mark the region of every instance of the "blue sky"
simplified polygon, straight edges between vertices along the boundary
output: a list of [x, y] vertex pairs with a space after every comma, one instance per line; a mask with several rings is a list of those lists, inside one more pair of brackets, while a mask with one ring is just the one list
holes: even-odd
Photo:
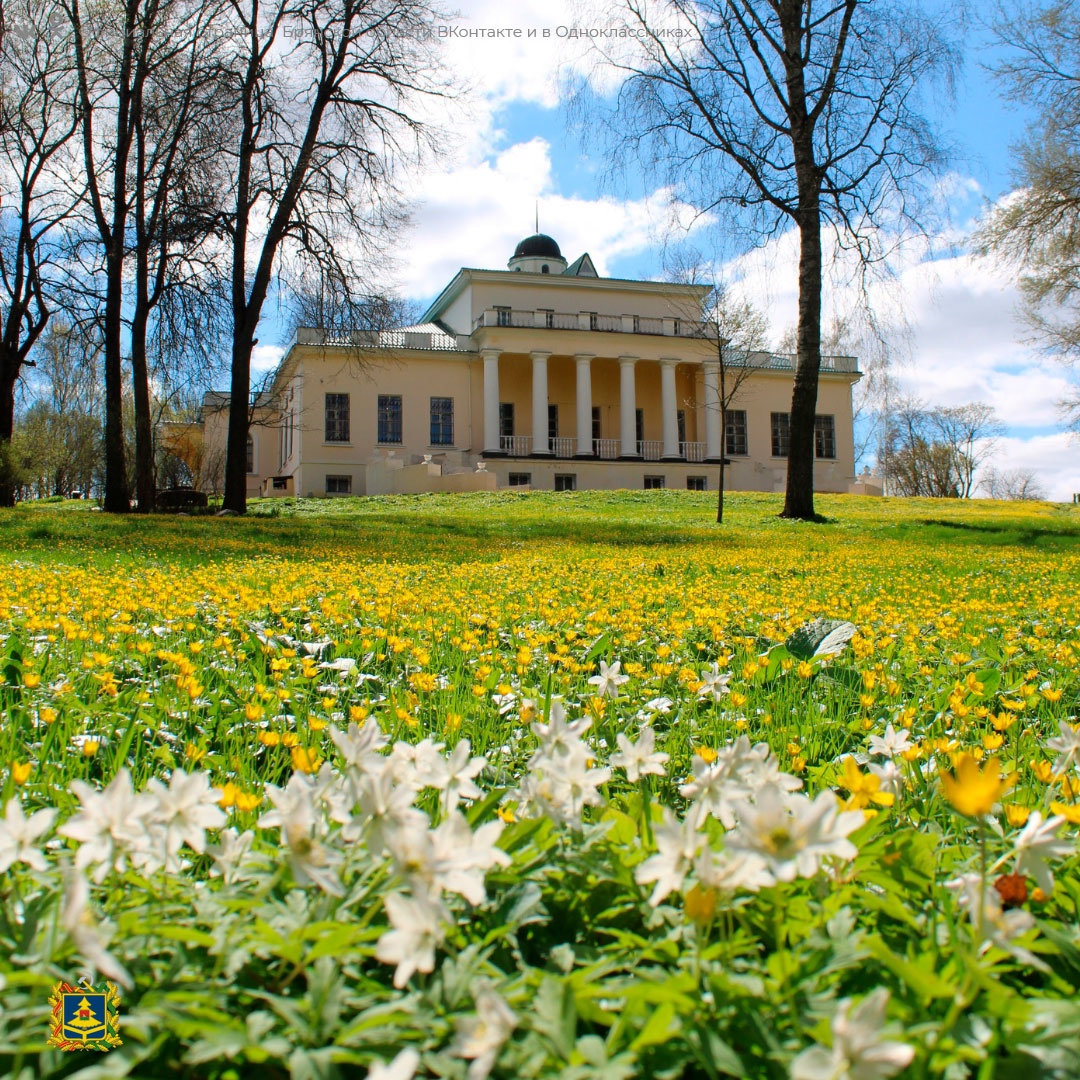
[[[557, 26], [589, 25], [588, 0], [517, 0], [513, 8], [495, 0], [463, 0], [460, 25], [475, 28], [521, 28], [522, 38], [455, 40], [446, 46], [447, 61], [474, 84], [471, 96], [432, 118], [446, 125], [445, 158], [420, 170], [408, 184], [415, 208], [413, 229], [400, 243], [393, 284], [401, 293], [426, 305], [462, 266], [502, 268], [518, 240], [532, 232], [537, 201], [541, 230], [555, 237], [569, 260], [588, 250], [602, 276], [653, 277], [662, 275], [661, 247], [670, 219], [669, 196], [655, 179], [631, 168], [619, 189], [602, 184], [603, 162], [589, 158], [569, 123], [562, 95], [565, 73], [594, 70], [582, 44], [557, 37]], [[1015, 276], [965, 251], [963, 239], [985, 207], [1011, 190], [1009, 146], [1024, 134], [1026, 115], [1006, 105], [981, 63], [993, 61], [984, 32], [977, 25], [970, 30], [956, 101], [942, 103], [937, 119], [958, 150], [944, 190], [949, 214], [930, 248], [908, 252], [897, 264], [893, 281], [878, 291], [884, 306], [899, 305], [910, 329], [905, 358], [895, 369], [903, 391], [948, 406], [981, 399], [992, 404], [1009, 427], [996, 463], [1001, 467], [1035, 469], [1053, 499], [1068, 500], [1080, 487], [1077, 447], [1061, 429], [1055, 403], [1069, 390], [1063, 371], [1036, 354], [1017, 315]], [[729, 244], [719, 271], [768, 314], [777, 337], [794, 323], [796, 298], [792, 260], [798, 252], [789, 233], [766, 243]], [[264, 365], [275, 361], [281, 349], [267, 346], [261, 358]], [[610, 91], [616, 85], [610, 77], [598, 87]]]

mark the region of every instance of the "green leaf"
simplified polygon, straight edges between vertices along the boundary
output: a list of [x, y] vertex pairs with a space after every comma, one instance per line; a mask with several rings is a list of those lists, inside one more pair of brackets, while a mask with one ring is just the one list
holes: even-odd
[[678, 1031], [680, 1025], [676, 1015], [674, 1006], [670, 1002], [662, 1005], [654, 1011], [643, 1029], [633, 1041], [630, 1046], [631, 1051], [636, 1052], [648, 1047], [665, 1043]]
[[866, 943], [870, 953], [920, 997], [927, 999], [953, 999], [958, 993], [958, 986], [933, 971], [933, 956], [925, 955], [916, 963], [905, 959], [892, 952], [880, 938], [870, 938]]
[[821, 657], [834, 655], [842, 651], [846, 644], [857, 631], [855, 624], [845, 620], [818, 618], [798, 629], [790, 635], [784, 644], [791, 655], [800, 660], [808, 660], [816, 656]]
[[600, 635], [592, 644], [585, 655], [583, 662], [586, 664], [590, 664], [600, 657], [605, 655], [611, 650], [611, 637], [610, 633], [606, 632]]

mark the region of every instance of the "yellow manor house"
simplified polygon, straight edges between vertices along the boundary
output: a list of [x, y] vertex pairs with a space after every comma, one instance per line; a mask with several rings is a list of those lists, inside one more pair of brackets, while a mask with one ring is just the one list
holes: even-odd
[[[249, 495], [346, 495], [471, 490], [530, 486], [535, 489], [663, 488], [716, 489], [723, 460], [727, 487], [738, 490], [782, 491], [785, 481], [793, 358], [765, 353], [735, 356], [719, 353], [715, 324], [701, 321], [707, 286], [599, 277], [587, 253], [568, 266], [553, 238], [538, 233], [519, 242], [505, 270], [461, 269], [431, 305], [418, 325], [392, 330], [341, 333], [301, 327], [254, 411], [249, 446]], [[852, 386], [860, 377], [854, 356], [823, 356], [816, 430], [815, 489], [834, 493], [865, 489], [854, 473]], [[227, 423], [227, 395], [211, 393], [203, 403], [206, 458], [222, 459]], [[750, 367], [728, 410], [722, 431], [720, 400], [720, 355], [730, 383], [734, 367]]]

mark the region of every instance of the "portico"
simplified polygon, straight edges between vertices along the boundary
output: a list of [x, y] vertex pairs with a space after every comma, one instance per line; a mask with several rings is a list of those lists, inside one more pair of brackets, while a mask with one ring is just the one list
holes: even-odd
[[[593, 353], [562, 354], [535, 349], [524, 354], [492, 348], [483, 350], [483, 456], [496, 457], [702, 462], [720, 457], [720, 431], [715, 367], [668, 356], [655, 361], [626, 355], [604, 357]], [[710, 384], [717, 411], [716, 418], [706, 415]], [[611, 375], [617, 364], [618, 396], [613, 395]], [[529, 416], [529, 426], [522, 431], [521, 417]]]

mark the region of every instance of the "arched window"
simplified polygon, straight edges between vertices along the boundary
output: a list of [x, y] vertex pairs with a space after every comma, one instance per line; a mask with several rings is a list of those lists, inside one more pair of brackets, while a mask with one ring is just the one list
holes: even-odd
[[541, 273], [545, 274], [549, 274], [549, 264], [542, 264]]

